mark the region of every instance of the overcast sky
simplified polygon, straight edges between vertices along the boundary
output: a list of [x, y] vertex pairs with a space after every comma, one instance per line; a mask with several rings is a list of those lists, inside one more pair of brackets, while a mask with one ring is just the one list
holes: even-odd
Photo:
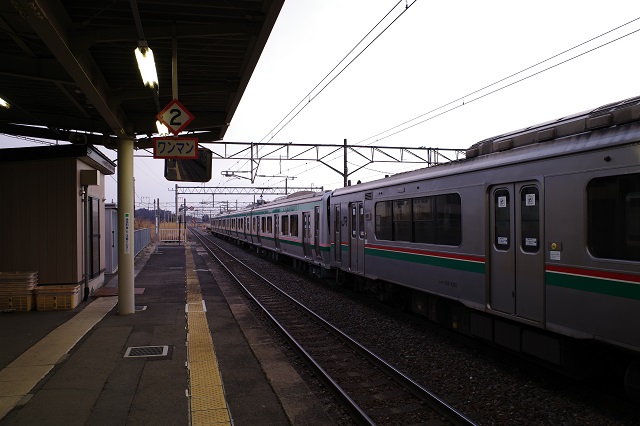
[[[412, 147], [465, 148], [485, 138], [590, 109], [609, 103], [639, 95], [640, 2], [636, 0], [582, 1], [466, 1], [451, 2], [379, 0], [286, 0], [281, 13], [224, 139], [235, 142], [282, 142], [324, 144], [365, 144]], [[151, 205], [159, 197], [163, 207], [173, 210], [175, 183], [163, 179], [163, 160], [135, 157], [136, 207]], [[316, 163], [286, 162], [262, 162], [258, 174], [295, 176], [288, 186], [320, 186], [331, 189], [342, 186], [342, 177], [327, 167]], [[248, 177], [249, 164], [230, 160], [215, 160], [212, 180], [204, 186], [251, 186], [249, 180], [224, 178], [219, 172], [230, 169]], [[353, 182], [374, 180], [396, 171], [419, 168], [415, 165], [395, 165], [373, 164], [349, 177]], [[309, 93], [389, 11], [389, 17], [308, 97]], [[304, 99], [305, 108], [282, 129], [276, 125]], [[326, 83], [390, 24], [389, 28], [325, 88]], [[283, 178], [258, 178], [254, 186], [284, 186]], [[116, 175], [107, 178], [106, 198], [116, 200]], [[210, 201], [212, 196], [182, 195], [190, 206]], [[415, 125], [388, 138], [386, 131], [416, 117], [420, 118], [394, 130]], [[456, 100], [443, 110], [458, 107], [437, 117], [426, 113]], [[216, 200], [247, 201], [254, 197], [216, 196]], [[479, 90], [516, 73], [520, 73], [486, 89]], [[115, 160], [117, 153], [103, 149], [106, 155]], [[589, 42], [543, 63], [539, 63], [584, 43]], [[13, 141], [2, 138], [2, 145], [10, 145]], [[337, 168], [342, 168], [342, 159], [336, 159]], [[621, 26], [605, 36], [590, 40]]]

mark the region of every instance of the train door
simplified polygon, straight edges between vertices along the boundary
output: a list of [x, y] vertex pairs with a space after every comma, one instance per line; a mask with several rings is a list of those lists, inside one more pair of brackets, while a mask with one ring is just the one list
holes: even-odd
[[256, 218], [256, 241], [258, 245], [261, 245], [261, 232], [262, 234], [261, 223], [262, 217], [258, 216]]
[[274, 238], [275, 246], [276, 250], [280, 251], [280, 238], [279, 240], [280, 235], [279, 216], [280, 215], [275, 214], [274, 217]]
[[350, 260], [349, 268], [351, 272], [364, 273], [364, 243], [365, 239], [364, 220], [364, 207], [362, 202], [349, 203], [349, 219], [349, 262]]
[[342, 226], [341, 209], [340, 204], [334, 205], [334, 223], [333, 221], [334, 229], [334, 233], [333, 237], [334, 241], [334, 260], [339, 263], [341, 262], [342, 244]]
[[247, 217], [243, 217], [241, 220], [242, 233], [243, 235], [243, 240], [247, 241], [248, 240], [247, 231], [247, 223], [248, 219]]
[[321, 254], [319, 241], [320, 229], [320, 206], [315, 206], [314, 211], [314, 219], [313, 246], [316, 259], [321, 259]]
[[543, 224], [542, 219], [543, 210], [540, 184], [536, 182], [523, 182], [494, 186], [490, 191], [490, 252], [489, 263], [490, 285], [490, 305], [492, 309], [536, 321], [542, 321], [544, 312], [544, 251], [542, 247]]
[[310, 212], [302, 212], [303, 225], [302, 234], [302, 239], [303, 251], [305, 258], [311, 258], [311, 216]]

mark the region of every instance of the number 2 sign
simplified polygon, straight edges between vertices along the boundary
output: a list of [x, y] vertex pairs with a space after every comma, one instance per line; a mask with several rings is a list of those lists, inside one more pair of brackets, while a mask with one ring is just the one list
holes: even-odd
[[173, 99], [157, 116], [158, 120], [168, 127], [168, 128], [174, 135], [178, 135], [195, 117], [176, 99]]

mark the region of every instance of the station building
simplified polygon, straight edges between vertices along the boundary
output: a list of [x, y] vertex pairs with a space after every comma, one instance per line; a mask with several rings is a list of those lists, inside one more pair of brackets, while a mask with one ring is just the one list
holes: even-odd
[[[80, 300], [104, 284], [105, 275], [105, 176], [115, 174], [115, 163], [91, 145], [65, 145], [4, 149], [0, 150], [0, 199], [3, 206], [0, 210], [0, 222], [2, 226], [0, 233], [0, 272], [28, 271], [37, 272], [39, 286], [79, 285]], [[85, 281], [85, 269], [89, 277]]]

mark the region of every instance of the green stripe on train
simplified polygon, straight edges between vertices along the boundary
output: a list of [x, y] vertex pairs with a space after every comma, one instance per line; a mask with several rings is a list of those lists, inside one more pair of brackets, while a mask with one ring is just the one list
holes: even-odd
[[365, 248], [365, 254], [373, 256], [427, 265], [483, 274], [485, 273], [485, 264], [483, 263], [474, 262], [442, 257], [395, 251], [369, 248]]
[[546, 271], [546, 283], [547, 285], [608, 295], [637, 300], [640, 300], [640, 285], [636, 284], [591, 277], [564, 274]]

